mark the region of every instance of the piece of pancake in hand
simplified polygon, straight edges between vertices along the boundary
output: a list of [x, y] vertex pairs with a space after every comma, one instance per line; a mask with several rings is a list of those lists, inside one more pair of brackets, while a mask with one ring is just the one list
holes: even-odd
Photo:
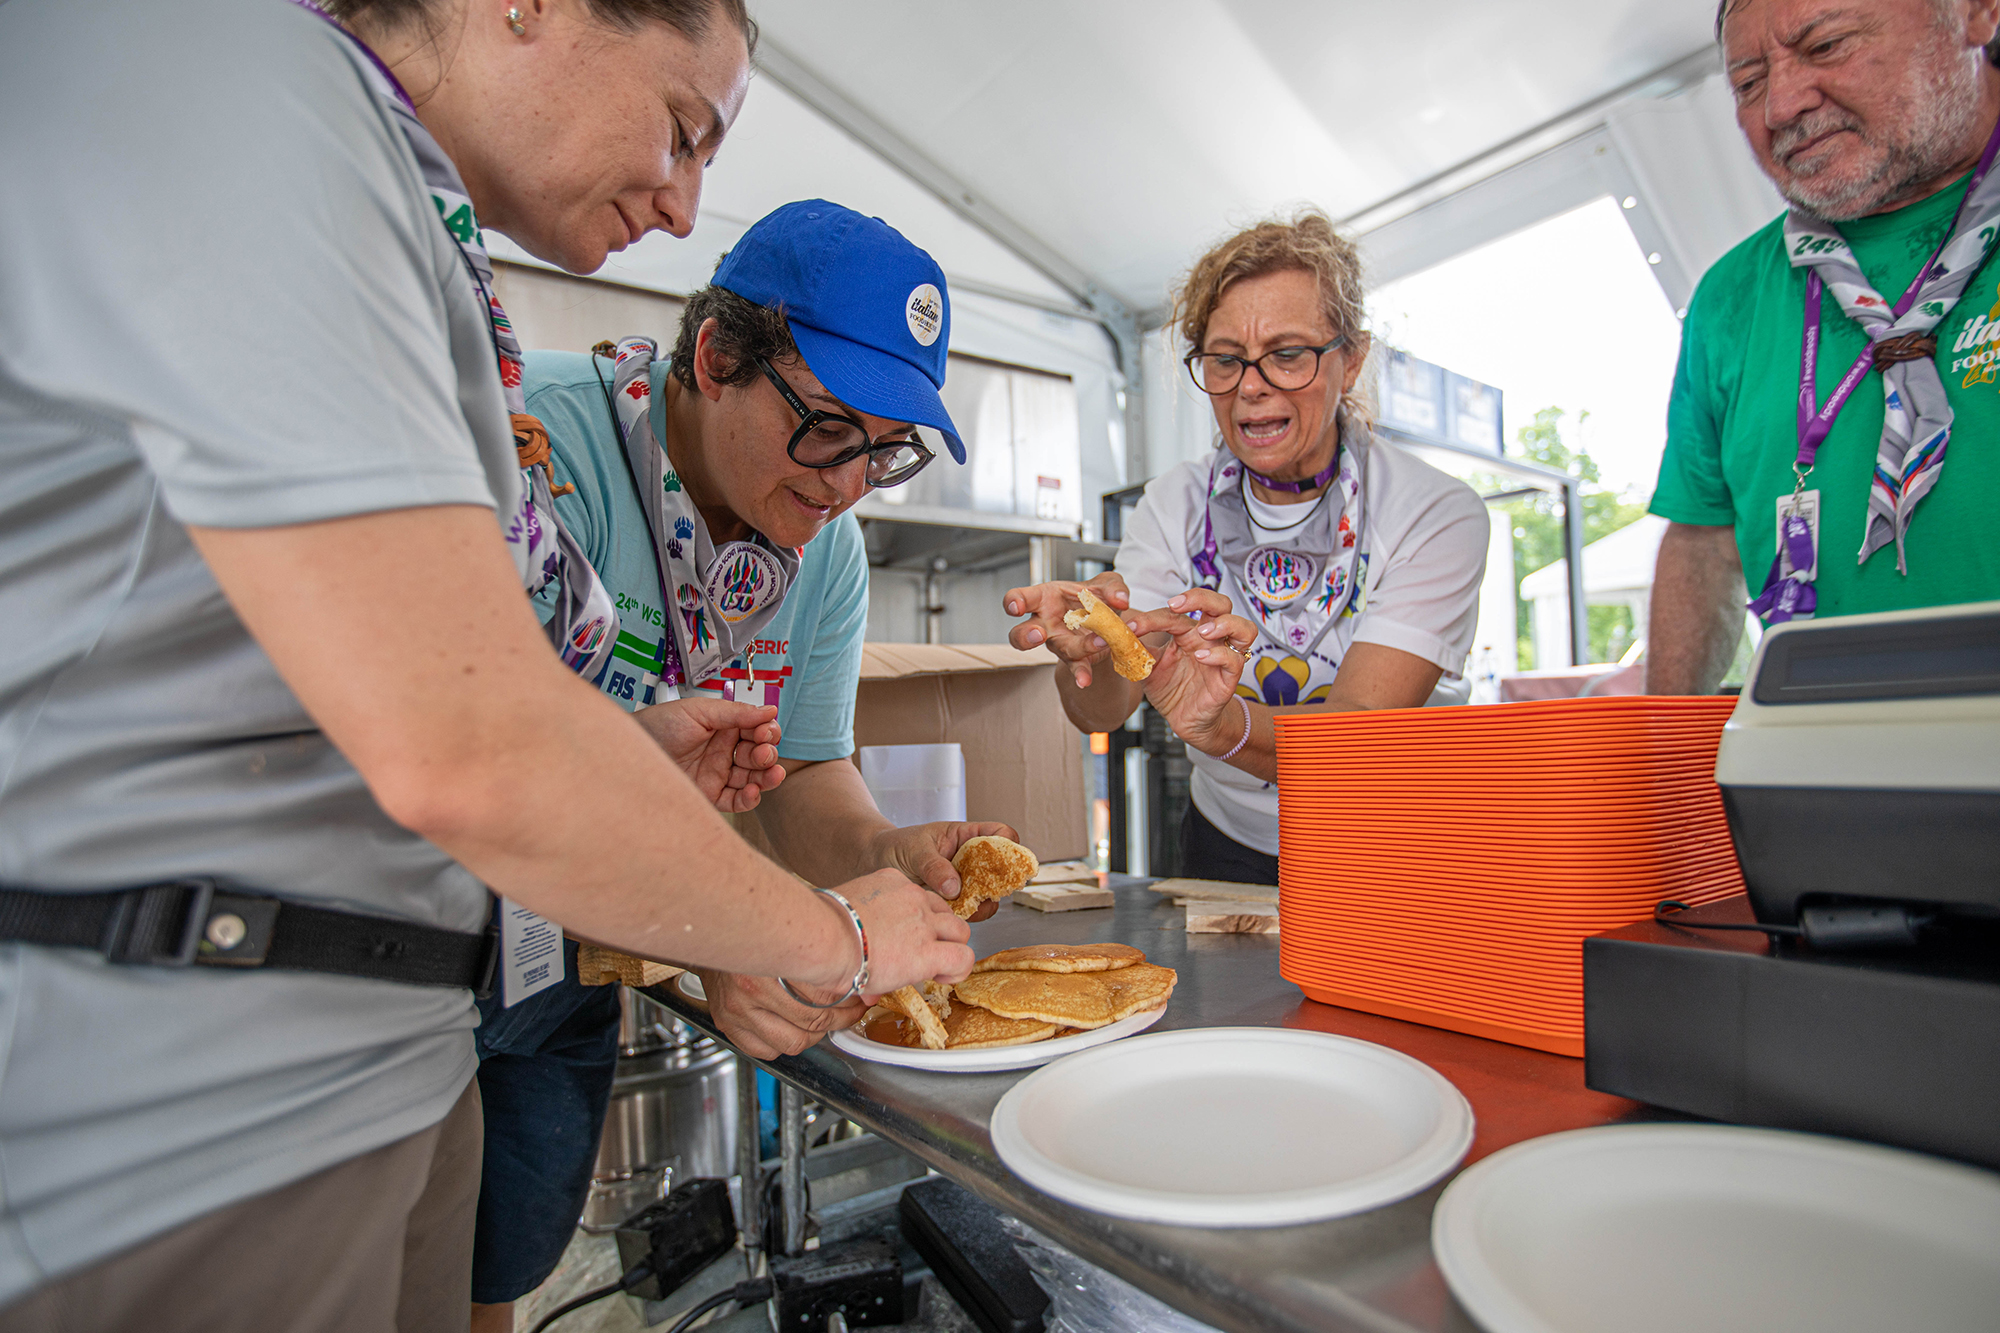
[[960, 879], [960, 891], [952, 906], [957, 917], [968, 918], [985, 902], [1010, 895], [1031, 880], [1039, 868], [1037, 858], [1028, 849], [1007, 839], [989, 835], [967, 839], [953, 858], [953, 866]]
[[936, 1009], [914, 986], [905, 986], [884, 996], [883, 1004], [902, 1011], [916, 1032], [923, 1048], [942, 1051], [947, 1045], [946, 1029]]
[[1113, 1022], [1111, 1001], [1101, 973], [1052, 973], [1036, 971], [995, 971], [973, 974], [953, 987], [959, 1004], [977, 1006], [1008, 1018], [1033, 1019], [1057, 1025], [1078, 1028], [1099, 1028]]
[[1128, 681], [1141, 682], [1149, 678], [1156, 664], [1156, 660], [1117, 612], [1102, 601], [1087, 587], [1079, 587], [1077, 596], [1082, 610], [1067, 611], [1063, 618], [1065, 626], [1073, 631], [1090, 631], [1105, 641], [1111, 653], [1114, 670]]
[[1146, 955], [1140, 950], [1123, 944], [1101, 943], [1076, 945], [1055, 944], [1027, 946], [1004, 950], [979, 961], [974, 966], [974, 973], [994, 971], [1037, 971], [1063, 973], [1108, 971], [1145, 963]]
[[1138, 1013], [1158, 1007], [1166, 1003], [1177, 981], [1177, 973], [1172, 969], [1146, 964], [1139, 965], [1096, 976], [1106, 988], [1114, 1022]]

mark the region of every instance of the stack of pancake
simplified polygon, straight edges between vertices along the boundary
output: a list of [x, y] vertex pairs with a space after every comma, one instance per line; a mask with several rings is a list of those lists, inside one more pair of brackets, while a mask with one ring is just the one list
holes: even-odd
[[965, 1050], [1028, 1044], [1101, 1027], [1166, 1004], [1178, 976], [1173, 970], [1147, 964], [1143, 952], [1127, 945], [1108, 944], [1040, 945], [1004, 950], [977, 963], [971, 976], [951, 987], [927, 981], [922, 988], [906, 987], [885, 997], [862, 1020], [863, 1035], [882, 1044], [938, 1050]]

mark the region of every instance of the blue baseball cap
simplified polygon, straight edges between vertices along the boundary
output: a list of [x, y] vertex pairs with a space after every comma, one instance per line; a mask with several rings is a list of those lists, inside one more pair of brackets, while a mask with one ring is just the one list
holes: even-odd
[[839, 399], [868, 414], [939, 430], [956, 462], [966, 462], [964, 445], [939, 395], [946, 376], [950, 321], [946, 276], [930, 255], [884, 222], [822, 199], [785, 204], [755, 223], [727, 254], [713, 276], [712, 284], [785, 314], [793, 338], [813, 374]]

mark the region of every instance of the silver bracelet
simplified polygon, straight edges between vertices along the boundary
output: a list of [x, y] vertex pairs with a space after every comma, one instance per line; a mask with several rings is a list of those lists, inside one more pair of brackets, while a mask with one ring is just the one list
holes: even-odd
[[1243, 749], [1250, 739], [1252, 730], [1252, 717], [1249, 701], [1238, 694], [1235, 699], [1242, 705], [1245, 719], [1245, 725], [1242, 737], [1229, 751], [1218, 757], [1224, 761], [1231, 759]]
[[828, 896], [845, 911], [853, 927], [859, 944], [861, 961], [845, 993], [830, 1003], [817, 1003], [805, 998], [784, 978], [779, 978], [780, 985], [793, 1000], [809, 1008], [824, 1010], [838, 1008], [862, 992], [870, 977], [870, 951], [864, 924], [851, 902], [838, 892], [823, 888], [815, 888], [815, 892]]

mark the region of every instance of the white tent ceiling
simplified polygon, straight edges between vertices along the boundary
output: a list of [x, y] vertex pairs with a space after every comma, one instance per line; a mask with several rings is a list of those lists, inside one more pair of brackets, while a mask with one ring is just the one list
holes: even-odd
[[984, 216], [1000, 215], [1135, 311], [1157, 311], [1173, 278], [1205, 243], [1248, 218], [1306, 200], [1369, 225], [1388, 220], [1413, 188], [1667, 69], [1707, 60], [1714, 0], [1436, 0], [1422, 7], [1347, 0], [1024, 0], [979, 4], [964, 0], [755, 0], [767, 66], [709, 179], [697, 234], [686, 244], [655, 234], [607, 267], [605, 278], [681, 292], [699, 284], [716, 257], [749, 222], [783, 201], [820, 194], [884, 216], [933, 252], [955, 280], [1067, 305], [1070, 294], [913, 180], [782, 86], [805, 78], [872, 118], [967, 187]]

